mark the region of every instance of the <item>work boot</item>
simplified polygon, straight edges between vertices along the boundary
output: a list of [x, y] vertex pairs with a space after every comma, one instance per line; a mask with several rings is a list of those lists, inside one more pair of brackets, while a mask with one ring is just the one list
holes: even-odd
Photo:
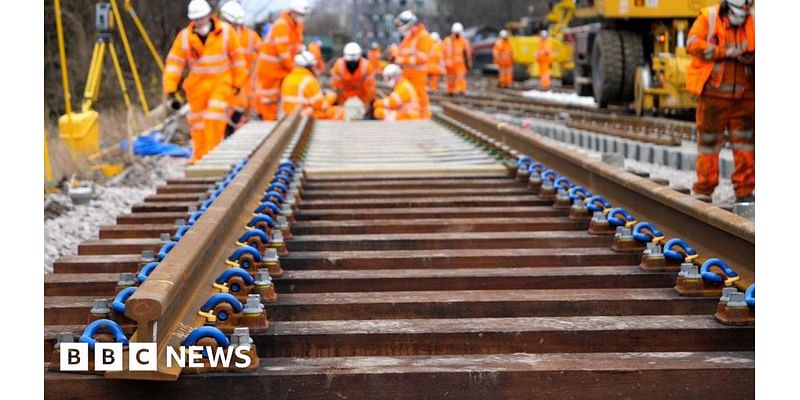
[[707, 203], [711, 203], [712, 199], [711, 195], [699, 193], [694, 193], [693, 192], [692, 197], [700, 201]]
[[736, 197], [735, 199], [735, 203], [751, 203], [755, 201], [754, 196], [753, 194], [741, 197]]

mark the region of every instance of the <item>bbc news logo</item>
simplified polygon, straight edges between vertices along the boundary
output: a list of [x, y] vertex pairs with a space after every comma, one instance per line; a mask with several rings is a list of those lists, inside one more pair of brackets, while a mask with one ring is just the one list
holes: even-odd
[[[174, 366], [196, 368], [205, 367], [204, 358], [208, 360], [209, 366], [213, 368], [232, 368], [246, 368], [250, 366], [252, 361], [249, 346], [222, 346], [218, 347], [204, 346], [181, 346], [177, 348], [167, 346], [166, 353], [166, 365], [168, 369]], [[94, 371], [123, 371], [124, 350], [122, 343], [109, 343], [95, 342], [93, 359], [94, 363]], [[158, 363], [156, 343], [133, 342], [128, 344], [128, 371], [156, 371]], [[87, 343], [60, 343], [60, 371], [89, 371], [90, 350]]]

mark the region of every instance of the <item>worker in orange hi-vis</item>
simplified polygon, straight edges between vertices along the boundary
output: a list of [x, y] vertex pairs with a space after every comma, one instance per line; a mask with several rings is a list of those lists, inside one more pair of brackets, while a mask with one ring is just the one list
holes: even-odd
[[309, 43], [307, 47], [308, 51], [312, 53], [315, 57], [316, 63], [314, 71], [317, 76], [321, 76], [325, 72], [326, 68], [325, 61], [322, 54], [321, 44], [321, 40], [315, 36]]
[[384, 67], [383, 76], [384, 81], [394, 87], [393, 91], [387, 98], [375, 100], [373, 106], [375, 118], [379, 120], [413, 120], [422, 118], [421, 109], [421, 105], [416, 90], [411, 82], [402, 76], [402, 70], [397, 64], [391, 64]]
[[442, 41], [437, 31], [430, 34], [432, 41], [431, 52], [430, 50], [428, 69], [428, 88], [431, 90], [438, 90], [440, 79], [445, 73], [444, 55]]
[[377, 74], [381, 72], [381, 64], [380, 60], [381, 56], [381, 50], [379, 45], [376, 41], [371, 44], [371, 48], [368, 53], [368, 58], [369, 64], [373, 71]]
[[[228, 117], [228, 107], [233, 97], [239, 93], [246, 76], [246, 64], [239, 40], [239, 36], [232, 26], [211, 15], [212, 9], [206, 0], [193, 0], [189, 3], [187, 16], [191, 21], [188, 26], [179, 32], [172, 45], [166, 60], [166, 65], [163, 76], [163, 88], [170, 106], [174, 109], [180, 108], [180, 104], [176, 99], [176, 93], [182, 84], [190, 109], [187, 117], [194, 151], [190, 162], [196, 162], [223, 140]], [[186, 69], [186, 78], [182, 79]]]
[[360, 99], [365, 106], [371, 104], [375, 96], [376, 88], [375, 76], [374, 71], [367, 60], [363, 57], [361, 48], [356, 42], [350, 42], [344, 47], [343, 56], [336, 61], [331, 70], [331, 87], [337, 91], [339, 104], [344, 104], [350, 97], [356, 97]]
[[512, 86], [513, 80], [513, 67], [514, 63], [513, 58], [513, 52], [511, 44], [508, 38], [508, 31], [502, 29], [499, 33], [499, 39], [495, 42], [492, 53], [493, 53], [493, 61], [498, 67], [499, 80], [497, 85], [507, 88]]
[[393, 43], [387, 49], [387, 59], [390, 63], [394, 63], [397, 56], [398, 56], [399, 52], [399, 47], [397, 44]]
[[427, 92], [428, 68], [429, 56], [432, 43], [430, 36], [425, 27], [417, 18], [413, 12], [406, 10], [395, 19], [395, 24], [398, 30], [404, 38], [399, 47], [399, 53], [394, 62], [401, 67], [404, 76], [416, 89], [419, 100], [422, 118], [430, 118], [431, 114]]
[[693, 57], [686, 76], [686, 87], [688, 91], [698, 96], [696, 112], [697, 144], [696, 175], [697, 179], [693, 186], [693, 196], [708, 203], [719, 181], [719, 152], [725, 143], [724, 132], [728, 132], [735, 165], [731, 178], [737, 203], [754, 202], [755, 174], [755, 19], [751, 12], [752, 0], [727, 0], [719, 4], [703, 9], [690, 30], [687, 39], [687, 51]]
[[246, 70], [247, 74], [239, 94], [232, 99], [232, 112], [225, 131], [225, 138], [233, 133], [240, 122], [246, 122], [249, 118], [250, 113], [253, 107], [253, 97], [255, 86], [255, 76], [254, 72], [257, 56], [261, 43], [260, 36], [253, 30], [244, 25], [245, 11], [238, 2], [233, 1], [229, 1], [220, 8], [220, 14], [222, 19], [232, 25], [238, 33], [241, 46], [240, 51], [243, 53], [246, 64]]
[[456, 22], [451, 26], [451, 35], [446, 38], [443, 43], [447, 81], [447, 90], [449, 95], [462, 94], [466, 93], [467, 87], [466, 75], [472, 67], [472, 52], [470, 44], [463, 36], [463, 24]]
[[551, 67], [553, 47], [548, 31], [542, 30], [540, 33], [540, 42], [536, 57], [539, 68], [540, 80], [540, 86], [544, 89], [549, 89], [551, 85]]
[[283, 113], [287, 115], [300, 108], [303, 115], [312, 116], [317, 119], [333, 119], [340, 120], [344, 118], [344, 109], [333, 105], [337, 99], [334, 93], [327, 95], [323, 92], [319, 83], [313, 72], [316, 62], [314, 56], [308, 51], [302, 51], [294, 57], [294, 67], [282, 82], [281, 89], [281, 106]]
[[280, 99], [280, 90], [283, 79], [287, 76], [294, 66], [294, 57], [303, 46], [303, 35], [305, 15], [310, 11], [308, 0], [291, 0], [290, 5], [272, 25], [269, 32], [263, 41], [259, 53], [256, 72], [258, 86], [257, 93], [258, 99], [256, 103], [257, 109], [263, 120], [276, 120], [278, 116], [278, 106]]

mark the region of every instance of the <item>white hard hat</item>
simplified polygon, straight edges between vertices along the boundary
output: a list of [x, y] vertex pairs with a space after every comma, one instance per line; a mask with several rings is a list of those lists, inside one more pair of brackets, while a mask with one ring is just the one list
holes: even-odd
[[309, 0], [291, 0], [289, 7], [289, 10], [296, 13], [304, 15], [309, 14], [310, 10]]
[[388, 64], [383, 70], [382, 74], [385, 79], [390, 79], [399, 76], [402, 72], [401, 68], [398, 65], [394, 64]]
[[313, 67], [316, 63], [316, 59], [314, 55], [310, 52], [306, 50], [303, 50], [295, 55], [294, 60], [294, 64], [297, 66], [309, 68], [309, 67]]
[[451, 33], [456, 34], [462, 34], [464, 30], [464, 28], [462, 24], [458, 22], [457, 22], [453, 24], [451, 28]]
[[504, 29], [499, 32], [499, 37], [502, 38], [507, 38], [508, 36], [508, 31]]
[[371, 44], [371, 48], [374, 49], [376, 49], [380, 47], [378, 43], [376, 42], [372, 42]]
[[546, 30], [541, 30], [540, 32], [540, 36], [543, 37], [547, 37], [549, 36], [549, 32]]
[[410, 10], [406, 10], [399, 14], [396, 18], [394, 22], [397, 28], [406, 27], [410, 27], [418, 22], [416, 15]]
[[230, 23], [242, 25], [244, 22], [245, 12], [242, 6], [236, 1], [227, 1], [220, 9], [221, 15], [224, 20]]
[[202, 18], [208, 16], [212, 12], [212, 8], [206, 0], [191, 0], [188, 5], [188, 9], [187, 16], [190, 20], [194, 20]]
[[344, 59], [348, 61], [353, 61], [357, 60], [361, 57], [362, 53], [362, 49], [356, 42], [351, 42], [346, 44], [343, 51]]
[[430, 37], [434, 40], [438, 41], [442, 39], [441, 38], [438, 32], [432, 32], [430, 35]]
[[731, 6], [739, 8], [743, 8], [746, 5], [752, 5], [752, 0], [726, 0], [727, 3]]

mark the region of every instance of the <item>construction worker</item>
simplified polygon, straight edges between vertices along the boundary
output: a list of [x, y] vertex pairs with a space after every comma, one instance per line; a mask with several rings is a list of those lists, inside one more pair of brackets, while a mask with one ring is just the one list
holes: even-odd
[[278, 106], [280, 98], [280, 90], [282, 81], [294, 67], [294, 56], [299, 52], [303, 45], [303, 35], [305, 15], [310, 11], [308, 0], [291, 0], [290, 5], [273, 24], [259, 51], [259, 59], [256, 70], [258, 86], [257, 94], [260, 100], [256, 103], [258, 112], [263, 120], [276, 120], [278, 116]]
[[449, 95], [460, 94], [464, 94], [467, 89], [466, 73], [472, 68], [472, 52], [470, 44], [463, 36], [463, 24], [456, 22], [451, 26], [451, 35], [446, 38], [443, 43], [447, 80], [447, 90]]
[[373, 104], [374, 114], [376, 119], [383, 120], [410, 120], [422, 118], [422, 113], [420, 101], [415, 88], [411, 82], [403, 76], [401, 67], [395, 64], [389, 64], [384, 69], [382, 74], [384, 81], [394, 87], [393, 91], [387, 98], [376, 100]]
[[326, 68], [325, 62], [322, 54], [321, 45], [321, 41], [318, 37], [314, 37], [308, 44], [307, 49], [314, 55], [316, 60], [315, 73], [317, 76], [321, 76], [325, 72]]
[[513, 58], [513, 52], [511, 44], [508, 38], [508, 30], [501, 30], [499, 33], [499, 38], [495, 43], [492, 50], [493, 56], [493, 61], [498, 67], [498, 73], [499, 77], [498, 86], [508, 88], [512, 86], [513, 80], [513, 67], [514, 63]]
[[[228, 116], [228, 107], [233, 97], [238, 95], [247, 75], [245, 58], [239, 40], [239, 36], [232, 26], [211, 15], [212, 9], [206, 0], [192, 0], [188, 6], [187, 16], [191, 21], [188, 26], [179, 32], [172, 45], [166, 60], [166, 65], [163, 77], [163, 88], [171, 108], [176, 109], [180, 107], [175, 95], [181, 84], [190, 108], [187, 118], [194, 149], [191, 162], [196, 162], [223, 140]], [[185, 68], [189, 68], [186, 78], [182, 80]]]
[[403, 76], [415, 87], [419, 100], [422, 118], [430, 118], [431, 114], [427, 92], [428, 68], [429, 56], [431, 48], [431, 41], [429, 33], [413, 12], [406, 10], [398, 15], [395, 21], [395, 25], [404, 38], [399, 46], [399, 52], [394, 62], [402, 68]]
[[240, 51], [243, 53], [246, 64], [245, 69], [247, 74], [240, 91], [238, 95], [233, 98], [232, 105], [233, 111], [225, 131], [225, 138], [233, 133], [243, 116], [245, 117], [244, 123], [248, 119], [253, 106], [253, 96], [255, 88], [255, 76], [254, 72], [258, 51], [261, 45], [261, 40], [258, 33], [244, 25], [245, 12], [241, 5], [235, 1], [227, 1], [220, 9], [221, 18], [226, 22], [232, 25], [238, 33], [241, 46]]
[[380, 60], [381, 56], [381, 50], [379, 45], [376, 41], [371, 44], [371, 48], [368, 54], [368, 58], [369, 64], [372, 69], [376, 74], [381, 72], [381, 64]]
[[360, 99], [364, 105], [370, 105], [375, 96], [375, 90], [376, 84], [374, 75], [374, 71], [367, 60], [362, 55], [362, 49], [356, 42], [349, 42], [344, 48], [343, 53], [343, 57], [338, 59], [333, 66], [331, 72], [331, 87], [337, 91], [339, 104], [344, 104], [350, 97], [356, 97]]
[[445, 74], [445, 68], [443, 46], [441, 38], [437, 31], [430, 34], [432, 41], [431, 50], [429, 55], [428, 74], [429, 75], [428, 82], [428, 88], [431, 90], [438, 90], [439, 83], [441, 76]]
[[539, 47], [537, 51], [536, 58], [539, 67], [540, 81], [540, 85], [542, 89], [549, 89], [551, 85], [551, 78], [550, 73], [552, 58], [553, 46], [548, 31], [542, 30], [540, 33], [540, 40]]
[[723, 134], [728, 130], [735, 166], [731, 179], [735, 192], [736, 202], [754, 202], [755, 170], [755, 93], [754, 60], [755, 50], [754, 17], [751, 13], [752, 0], [725, 0], [720, 4], [703, 9], [690, 30], [687, 41], [687, 51], [692, 57], [686, 80], [686, 87], [688, 91], [698, 96], [696, 115], [697, 138], [696, 181], [693, 186], [694, 196], [703, 201], [710, 201], [719, 179], [719, 152], [725, 141]]
[[308, 115], [318, 119], [344, 119], [344, 110], [340, 107], [333, 106], [336, 100], [336, 95], [332, 93], [325, 95], [313, 71], [317, 63], [312, 53], [306, 50], [295, 55], [293, 68], [283, 81], [281, 87], [281, 107], [284, 114], [288, 115], [300, 107], [304, 115]]

